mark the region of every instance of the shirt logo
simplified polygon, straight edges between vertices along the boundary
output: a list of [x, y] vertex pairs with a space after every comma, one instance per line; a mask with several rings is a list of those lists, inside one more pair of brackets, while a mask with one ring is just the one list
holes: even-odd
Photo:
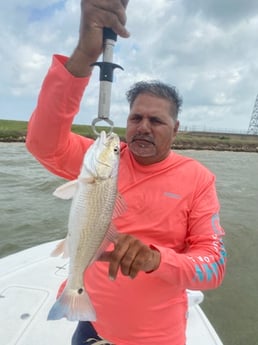
[[181, 195], [170, 192], [164, 192], [164, 196], [175, 199], [181, 199]]

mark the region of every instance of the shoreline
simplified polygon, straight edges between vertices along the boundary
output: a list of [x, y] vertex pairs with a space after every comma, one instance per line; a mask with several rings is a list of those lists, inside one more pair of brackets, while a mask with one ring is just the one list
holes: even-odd
[[[257, 138], [257, 143], [246, 143], [244, 142], [236, 144], [216, 142], [209, 142], [204, 140], [201, 142], [196, 142], [196, 140], [191, 140], [191, 139], [186, 142], [183, 140], [177, 139], [175, 143], [172, 145], [172, 149], [179, 150], [202, 150], [219, 151], [242, 152], [249, 152], [258, 153], [258, 136]], [[26, 139], [26, 136], [20, 136], [16, 137], [12, 136], [10, 137], [0, 138], [0, 142], [5, 143], [25, 143]], [[123, 138], [120, 139], [123, 140]]]
[[[176, 139], [172, 146], [172, 149], [181, 150], [199, 150], [222, 151], [245, 152], [251, 152], [258, 153], [258, 135], [256, 134], [239, 133], [219, 132], [191, 131], [183, 131], [179, 130], [177, 134]], [[6, 120], [0, 119], [0, 142], [11, 143], [23, 143], [26, 141], [28, 122], [24, 121]], [[71, 131], [82, 136], [83, 136], [95, 139], [96, 135], [93, 134], [91, 125], [86, 125], [72, 124]], [[126, 128], [114, 127], [114, 131], [119, 135], [121, 141], [125, 141], [125, 136]], [[110, 129], [100, 125], [98, 131]]]

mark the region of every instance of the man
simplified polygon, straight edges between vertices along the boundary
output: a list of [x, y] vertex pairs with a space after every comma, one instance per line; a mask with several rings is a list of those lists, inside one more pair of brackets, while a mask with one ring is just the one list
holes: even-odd
[[[119, 171], [118, 188], [126, 202], [127, 208], [126, 212], [114, 220], [119, 233], [112, 252], [102, 256], [101, 261], [94, 263], [85, 273], [85, 285], [93, 302], [97, 315], [97, 322], [91, 323], [80, 321], [73, 337], [73, 345], [88, 344], [103, 338], [116, 345], [150, 345], [163, 344], [184, 345], [186, 341], [185, 337], [187, 305], [185, 289], [212, 289], [220, 285], [224, 275], [225, 265], [225, 252], [222, 239], [224, 232], [219, 223], [219, 207], [215, 187], [215, 178], [212, 173], [195, 161], [172, 152], [171, 147], [179, 127], [177, 116], [182, 102], [174, 88], [159, 82], [139, 82], [127, 93], [130, 109], [127, 124], [126, 136], [127, 144], [122, 143]], [[110, 27], [120, 36], [127, 37], [125, 8], [128, 0], [81, 0], [81, 14], [80, 35], [77, 47], [71, 57], [55, 56], [51, 67], [43, 83], [36, 108], [29, 123], [27, 139], [27, 147], [36, 158], [51, 172], [68, 179], [73, 179], [78, 176], [84, 154], [93, 141], [70, 132], [72, 121], [78, 110], [84, 90], [88, 83], [92, 69], [91, 64], [97, 60], [102, 50], [102, 35], [103, 27]]]

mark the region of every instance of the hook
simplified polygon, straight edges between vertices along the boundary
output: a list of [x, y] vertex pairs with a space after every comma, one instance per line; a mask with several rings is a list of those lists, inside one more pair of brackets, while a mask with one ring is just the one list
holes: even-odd
[[93, 131], [98, 137], [100, 134], [101, 133], [97, 131], [96, 126], [97, 123], [103, 121], [107, 123], [110, 127], [108, 134], [111, 134], [113, 131], [114, 125], [113, 121], [108, 118], [95, 118], [92, 122], [91, 126], [92, 126]]

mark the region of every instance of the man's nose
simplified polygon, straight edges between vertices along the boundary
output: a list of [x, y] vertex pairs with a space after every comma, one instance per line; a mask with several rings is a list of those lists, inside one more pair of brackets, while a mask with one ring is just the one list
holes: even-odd
[[137, 128], [140, 133], [148, 133], [152, 130], [151, 129], [150, 123], [148, 119], [142, 119], [138, 126], [138, 128]]

